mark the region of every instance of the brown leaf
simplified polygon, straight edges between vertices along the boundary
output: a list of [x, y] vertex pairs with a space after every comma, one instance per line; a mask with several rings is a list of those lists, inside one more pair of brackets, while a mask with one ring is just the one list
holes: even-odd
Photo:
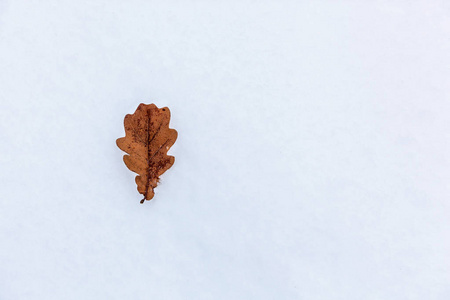
[[132, 171], [138, 174], [135, 179], [139, 193], [143, 194], [144, 196], [140, 203], [152, 199], [154, 195], [154, 189], [158, 184], [160, 176], [173, 165], [175, 157], [167, 155], [167, 152], [177, 139], [177, 131], [169, 128], [170, 116], [170, 110], [166, 107], [159, 109], [156, 105], [152, 104], [146, 105], [141, 103], [136, 110], [134, 114], [128, 114], [125, 116], [124, 123], [126, 135], [116, 141], [118, 147], [130, 155], [124, 155], [123, 159], [127, 167]]

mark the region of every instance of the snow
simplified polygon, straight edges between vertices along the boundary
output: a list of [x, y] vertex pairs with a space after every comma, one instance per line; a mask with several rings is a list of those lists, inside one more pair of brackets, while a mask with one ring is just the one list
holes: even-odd
[[[10, 0], [0, 2], [0, 300], [43, 299], [321, 299], [450, 300], [450, 117], [450, 5], [448, 1], [49, 1]], [[178, 140], [168, 153], [176, 157], [174, 166], [163, 175], [154, 199], [141, 205], [133, 174], [125, 166], [115, 140], [124, 135], [123, 118], [142, 102], [170, 107], [172, 114], [171, 126], [179, 132]]]

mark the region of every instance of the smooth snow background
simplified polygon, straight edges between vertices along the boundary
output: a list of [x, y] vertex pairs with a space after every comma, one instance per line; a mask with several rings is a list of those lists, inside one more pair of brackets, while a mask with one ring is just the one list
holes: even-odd
[[[195, 1], [2, 1], [0, 10], [0, 299], [384, 299], [450, 299], [450, 5], [448, 1]], [[115, 140], [124, 134], [123, 117], [133, 112], [141, 101], [171, 107], [172, 125], [180, 134], [170, 153], [176, 156], [175, 166], [163, 175], [155, 199], [140, 206], [133, 175], [125, 166]]]

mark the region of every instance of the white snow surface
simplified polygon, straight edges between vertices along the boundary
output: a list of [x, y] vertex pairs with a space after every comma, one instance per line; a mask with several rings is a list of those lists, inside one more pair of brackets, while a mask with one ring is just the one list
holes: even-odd
[[[47, 300], [134, 299], [317, 299], [450, 300], [450, 1], [62, 1], [0, 0], [0, 300], [43, 299]], [[132, 172], [126, 168], [114, 140], [124, 135], [123, 118], [142, 102], [170, 107], [172, 114], [171, 126], [179, 132], [178, 140], [168, 153], [176, 157], [174, 166], [162, 176], [154, 200], [141, 205]]]

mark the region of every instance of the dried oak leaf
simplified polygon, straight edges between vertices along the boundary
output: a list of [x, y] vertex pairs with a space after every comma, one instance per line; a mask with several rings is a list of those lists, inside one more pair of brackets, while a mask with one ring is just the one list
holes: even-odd
[[139, 193], [145, 195], [141, 202], [152, 199], [154, 195], [154, 189], [158, 184], [160, 176], [174, 164], [174, 156], [167, 156], [167, 152], [177, 139], [177, 131], [169, 128], [170, 116], [170, 110], [166, 107], [159, 109], [156, 105], [152, 104], [146, 105], [141, 103], [136, 110], [134, 114], [127, 114], [124, 119], [125, 137], [117, 139], [116, 143], [119, 148], [129, 154], [122, 157], [127, 167], [132, 171], [138, 174], [135, 179]]

